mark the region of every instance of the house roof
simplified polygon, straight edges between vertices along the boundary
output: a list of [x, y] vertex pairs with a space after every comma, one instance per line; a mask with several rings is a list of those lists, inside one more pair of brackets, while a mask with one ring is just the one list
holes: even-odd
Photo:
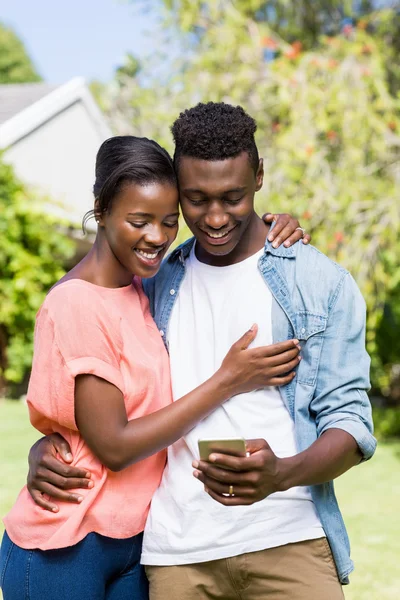
[[91, 94], [83, 78], [77, 77], [60, 86], [53, 86], [42, 83], [0, 85], [0, 149], [4, 149], [12, 145], [73, 104], [78, 101], [82, 102], [95, 125], [104, 139], [111, 136], [111, 132]]
[[53, 86], [46, 83], [32, 83], [30, 84], [4, 84], [0, 85], [0, 124], [5, 122], [20, 112], [45, 96], [58, 87], [59, 86]]

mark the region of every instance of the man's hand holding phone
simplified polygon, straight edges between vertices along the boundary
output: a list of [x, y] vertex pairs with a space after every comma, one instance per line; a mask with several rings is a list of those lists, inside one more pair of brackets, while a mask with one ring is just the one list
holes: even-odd
[[280, 465], [281, 460], [277, 457], [264, 439], [246, 440], [247, 456], [235, 456], [215, 452], [209, 455], [209, 462], [203, 461], [195, 461], [191, 464], [195, 470], [193, 475], [203, 483], [206, 491], [214, 500], [226, 506], [250, 505], [263, 499], [273, 493], [284, 490]]

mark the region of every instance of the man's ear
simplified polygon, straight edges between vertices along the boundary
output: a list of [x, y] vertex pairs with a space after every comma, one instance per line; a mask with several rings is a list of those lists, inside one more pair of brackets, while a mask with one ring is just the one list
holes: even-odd
[[259, 164], [258, 169], [256, 175], [256, 191], [258, 191], [262, 188], [264, 175], [263, 160], [261, 157], [259, 160]]

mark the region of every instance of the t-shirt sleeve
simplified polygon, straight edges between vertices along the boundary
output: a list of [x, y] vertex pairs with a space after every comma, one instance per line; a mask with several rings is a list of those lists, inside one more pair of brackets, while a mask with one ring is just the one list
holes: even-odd
[[[77, 429], [75, 421], [75, 377], [81, 374], [91, 374], [110, 382], [124, 393], [124, 385], [120, 365], [122, 343], [118, 317], [105, 303], [101, 295], [85, 287], [68, 284], [55, 289], [47, 298], [37, 318], [35, 334], [35, 353], [28, 400], [30, 406], [32, 423], [41, 414], [47, 418], [71, 429]], [[44, 383], [41, 391], [39, 382]]]

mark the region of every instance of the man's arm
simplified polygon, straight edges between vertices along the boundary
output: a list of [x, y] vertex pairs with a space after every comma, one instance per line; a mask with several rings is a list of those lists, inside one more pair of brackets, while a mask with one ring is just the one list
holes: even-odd
[[[376, 449], [376, 441], [372, 434], [373, 429], [370, 405], [366, 391], [369, 387], [369, 358], [365, 348], [365, 303], [352, 277], [347, 273], [341, 281], [333, 297], [331, 309], [324, 338], [316, 387], [310, 410], [315, 418], [318, 438], [308, 449], [292, 457], [280, 459], [273, 453], [266, 440], [253, 440], [248, 443], [249, 457], [241, 458], [217, 454], [210, 456], [210, 463], [194, 461], [193, 465], [195, 469], [194, 475], [203, 482], [207, 490], [213, 498], [225, 505], [250, 504], [260, 500], [277, 491], [282, 491], [294, 486], [322, 484], [339, 476], [358, 463], [371, 457]], [[223, 496], [229, 492], [230, 484], [234, 489], [234, 497]]]
[[[58, 434], [52, 434], [38, 441], [32, 448], [29, 455], [29, 471], [27, 485], [30, 493], [35, 502], [44, 508], [56, 512], [59, 508], [52, 500], [47, 500], [45, 494], [57, 500], [79, 503], [83, 498], [81, 494], [67, 491], [74, 489], [85, 489], [94, 485], [90, 478], [90, 474], [67, 464], [72, 461], [71, 451], [67, 442]], [[311, 236], [301, 230], [299, 221], [287, 213], [281, 214], [265, 213], [263, 217], [264, 221], [269, 224], [276, 223], [268, 238], [273, 243], [274, 247], [278, 247], [283, 243], [287, 247], [301, 240], [305, 245], [311, 241]], [[154, 316], [154, 302], [156, 295], [155, 287], [158, 281], [157, 275], [150, 279], [143, 279], [144, 290], [149, 299], [151, 312]]]

